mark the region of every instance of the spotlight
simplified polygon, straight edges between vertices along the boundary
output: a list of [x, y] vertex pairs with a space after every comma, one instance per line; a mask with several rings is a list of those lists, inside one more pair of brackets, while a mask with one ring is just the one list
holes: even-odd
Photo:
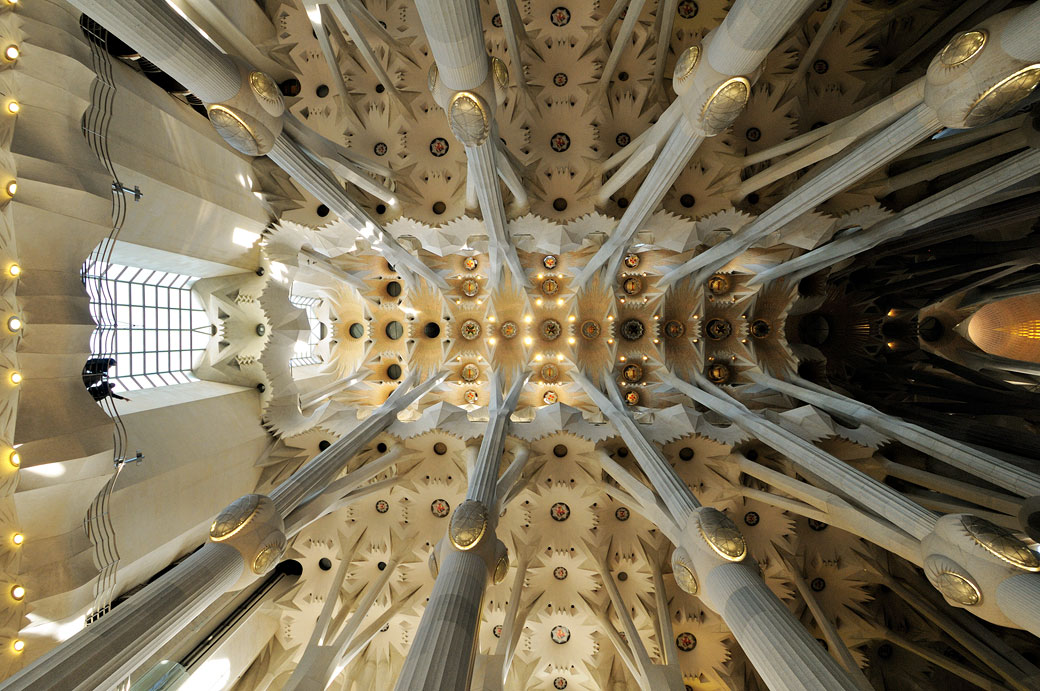
[[9, 265], [8, 272], [10, 276], [15, 277], [19, 276], [22, 270], [20, 266], [17, 263]]
[[23, 599], [25, 595], [25, 589], [20, 585], [13, 585], [10, 591], [11, 596], [14, 600], [19, 601]]
[[7, 322], [8, 329], [13, 332], [16, 332], [20, 330], [23, 324], [22, 320], [17, 316], [10, 316]]
[[14, 197], [17, 191], [18, 186], [16, 180], [12, 180], [7, 182], [5, 186], [5, 191], [9, 197]]
[[20, 533], [15, 533], [12, 537], [12, 543], [18, 546], [22, 545], [24, 541], [24, 536]]
[[11, 383], [16, 385], [20, 384], [23, 379], [22, 374], [16, 371], [12, 371], [10, 375], [10, 379]]
[[18, 113], [20, 110], [20, 105], [17, 101], [13, 101], [8, 102], [7, 107], [6, 106], [8, 112], [13, 115]]
[[20, 455], [17, 451], [12, 451], [9, 457], [9, 461], [13, 467], [17, 468], [20, 467]]
[[12, 44], [7, 46], [4, 50], [4, 55], [5, 59], [12, 62], [18, 59], [20, 55], [20, 51], [17, 45]]
[[12, 644], [12, 648], [15, 652], [19, 653], [23, 651], [25, 647], [25, 642], [20, 639], [15, 639]]

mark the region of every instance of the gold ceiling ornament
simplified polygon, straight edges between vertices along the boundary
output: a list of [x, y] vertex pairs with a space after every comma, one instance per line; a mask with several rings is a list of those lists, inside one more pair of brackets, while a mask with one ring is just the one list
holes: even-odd
[[497, 85], [504, 88], [508, 86], [509, 80], [509, 71], [505, 62], [496, 57], [491, 57], [492, 69]]
[[945, 597], [949, 600], [964, 606], [976, 606], [982, 601], [982, 593], [975, 581], [968, 575], [964, 569], [950, 559], [940, 555], [929, 555], [925, 560], [924, 569], [929, 582]]
[[490, 130], [489, 122], [488, 107], [479, 96], [473, 93], [463, 91], [455, 94], [450, 101], [448, 109], [450, 126], [457, 139], [467, 146], [478, 146], [486, 140]]
[[677, 60], [675, 66], [673, 73], [673, 80], [678, 81], [682, 81], [691, 75], [699, 62], [701, 54], [701, 46], [697, 43], [686, 48]]
[[938, 56], [939, 62], [944, 66], [950, 68], [962, 65], [976, 57], [981, 52], [987, 41], [988, 35], [986, 31], [981, 29], [964, 32], [951, 39]]
[[493, 581], [496, 585], [502, 583], [506, 578], [510, 565], [508, 547], [499, 539], [496, 543], [496, 560]]
[[625, 278], [622, 285], [623, 291], [628, 295], [637, 295], [643, 290], [643, 282], [641, 278], [637, 276], [630, 276]]
[[466, 340], [474, 340], [480, 335], [481, 331], [480, 325], [476, 320], [468, 319], [463, 322], [461, 326], [461, 335]]
[[471, 550], [477, 546], [487, 532], [488, 522], [488, 510], [480, 501], [467, 499], [458, 506], [452, 516], [449, 529], [449, 539], [456, 548], [463, 551]]
[[701, 127], [709, 137], [724, 131], [746, 106], [750, 93], [750, 83], [745, 77], [733, 77], [720, 84], [708, 98], [701, 110]]
[[721, 384], [728, 382], [731, 376], [731, 371], [727, 365], [719, 363], [713, 363], [706, 370], [706, 376], [712, 383]]
[[220, 512], [211, 525], [210, 532], [210, 539], [215, 542], [220, 542], [228, 539], [238, 533], [257, 515], [263, 496], [258, 494], [247, 494], [235, 500]]
[[969, 128], [987, 123], [1006, 113], [1030, 94], [1035, 87], [1040, 83], [1040, 64], [1032, 64], [1015, 72], [992, 86], [980, 95], [971, 107], [964, 121], [964, 126]]
[[723, 274], [715, 274], [708, 279], [707, 286], [710, 292], [715, 295], [723, 295], [731, 291], [732, 283], [729, 277]]
[[1034, 572], [1040, 572], [1040, 557], [1032, 550], [1012, 531], [982, 518], [968, 514], [963, 514], [960, 519], [961, 525], [970, 537], [980, 546], [988, 552], [1003, 561], [1023, 570]]
[[439, 77], [439, 69], [435, 61], [430, 66], [427, 77], [427, 85], [428, 89], [432, 94], [436, 88]]
[[677, 585], [685, 592], [692, 595], [696, 595], [699, 589], [699, 585], [696, 576], [696, 572], [692, 560], [686, 550], [678, 546], [673, 552], [671, 558], [671, 563], [674, 577]]
[[738, 562], [743, 560], [747, 553], [747, 545], [745, 539], [731, 519], [725, 513], [710, 507], [704, 507], [697, 512], [698, 520], [698, 525], [701, 535], [710, 548], [723, 558], [729, 561]]
[[630, 363], [623, 368], [622, 373], [623, 377], [627, 382], [636, 383], [642, 380], [644, 372], [642, 367], [635, 363]]
[[267, 536], [259, 548], [251, 564], [251, 569], [254, 574], [261, 575], [265, 574], [275, 565], [284, 553], [287, 546], [287, 540], [285, 535], [280, 531], [276, 531]]
[[248, 78], [250, 86], [255, 95], [263, 102], [272, 105], [278, 105], [282, 103], [282, 95], [277, 85], [272, 78], [263, 72], [259, 71], [251, 71]]
[[248, 116], [234, 111], [222, 105], [210, 105], [207, 110], [209, 119], [214, 128], [227, 143], [239, 152], [254, 156], [266, 154], [270, 147], [265, 147], [261, 139], [256, 126], [248, 121], [253, 119]]

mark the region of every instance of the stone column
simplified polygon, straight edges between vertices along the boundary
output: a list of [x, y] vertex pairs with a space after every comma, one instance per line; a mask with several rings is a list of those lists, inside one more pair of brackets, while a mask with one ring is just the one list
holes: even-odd
[[988, 454], [918, 426], [886, 414], [874, 408], [797, 377], [792, 377], [790, 381], [781, 381], [763, 373], [749, 372], [748, 376], [755, 382], [818, 407], [828, 412], [844, 416], [871, 427], [909, 446], [1015, 494], [1025, 496], [1040, 495], [1040, 476]]
[[957, 183], [905, 209], [894, 217], [883, 221], [874, 226], [836, 239], [829, 243], [751, 277], [751, 284], [765, 283], [793, 274], [795, 280], [842, 261], [885, 242], [902, 236], [905, 232], [968, 208], [984, 200], [994, 193], [1022, 181], [1040, 171], [1040, 149], [1034, 148], [1020, 153], [967, 179]]
[[177, 634], [197, 615], [229, 589], [242, 586], [273, 568], [287, 546], [283, 517], [333, 480], [356, 453], [396, 418], [396, 414], [442, 380], [443, 374], [406, 392], [408, 379], [369, 418], [284, 481], [269, 497], [252, 494], [239, 498], [217, 516], [210, 530], [210, 542], [94, 624], [64, 642], [8, 680], [5, 688], [64, 691], [106, 688], [118, 684]]
[[146, 2], [142, 0], [70, 0], [70, 4], [88, 15], [159, 67], [205, 103], [217, 103], [233, 98], [239, 91], [242, 82], [239, 71], [232, 59], [203, 37], [165, 2]]
[[672, 569], [679, 587], [701, 599], [704, 604], [722, 616], [759, 674], [770, 688], [790, 690], [854, 690], [856, 684], [769, 589], [757, 571], [757, 565], [747, 557], [747, 545], [739, 530], [725, 514], [713, 508], [702, 506], [657, 449], [643, 436], [636, 423], [624, 409], [616, 385], [610, 384], [610, 399], [580, 373], [575, 372], [573, 376], [614, 425], [680, 528], [680, 541], [672, 555]]
[[496, 537], [496, 489], [509, 417], [514, 409], [527, 377], [517, 377], [504, 401], [500, 397], [497, 370], [491, 374], [492, 401], [489, 411], [490, 418], [475, 463], [470, 471], [466, 500], [456, 508], [452, 516], [447, 538], [435, 547], [430, 561], [436, 570], [436, 581], [395, 687], [399, 691], [413, 691], [417, 689], [446, 691], [469, 689], [477, 647], [476, 639], [483, 597], [489, 576], [500, 582], [508, 572], [508, 555], [503, 544]]

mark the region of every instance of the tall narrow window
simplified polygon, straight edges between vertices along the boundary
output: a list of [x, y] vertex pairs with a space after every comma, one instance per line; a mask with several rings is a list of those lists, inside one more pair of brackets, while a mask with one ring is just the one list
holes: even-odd
[[84, 274], [87, 291], [91, 299], [91, 313], [98, 325], [90, 341], [94, 356], [114, 357], [117, 363], [109, 375], [123, 390], [134, 390], [195, 381], [192, 371], [193, 365], [204, 350], [211, 334], [211, 325], [201, 305], [190, 289], [196, 278], [186, 275], [114, 264], [94, 263]]
[[306, 311], [310, 329], [307, 342], [297, 341], [293, 357], [290, 362], [290, 366], [300, 366], [321, 363], [321, 358], [315, 352], [315, 347], [321, 339], [322, 325], [317, 316], [316, 310], [321, 301], [319, 298], [295, 295], [290, 295], [290, 302], [297, 307]]

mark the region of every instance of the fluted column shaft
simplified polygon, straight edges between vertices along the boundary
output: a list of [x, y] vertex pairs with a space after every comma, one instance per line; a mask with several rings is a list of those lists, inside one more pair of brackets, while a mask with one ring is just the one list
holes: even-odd
[[141, 0], [69, 0], [71, 4], [100, 23], [108, 30], [131, 46], [206, 103], [217, 103], [230, 99], [238, 93], [241, 86], [241, 76], [233, 61], [202, 36], [166, 2]]
[[698, 376], [700, 386], [681, 380], [673, 374], [667, 373], [661, 376], [664, 381], [702, 405], [726, 417], [739, 427], [752, 434], [764, 443], [784, 454], [801, 470], [837, 488], [854, 502], [881, 516], [886, 516], [894, 523], [918, 539], [922, 539], [933, 531], [936, 516], [893, 489], [830, 455], [798, 436], [750, 411], [742, 404]]
[[1040, 171], [1040, 149], [1029, 149], [960, 182], [909, 207], [894, 217], [881, 222], [873, 227], [840, 238], [800, 256], [771, 268], [753, 278], [753, 283], [764, 283], [792, 274], [800, 277], [835, 264], [887, 241], [899, 237], [905, 232], [970, 207], [998, 191], [1020, 182]]
[[243, 572], [243, 562], [238, 550], [226, 544], [207, 543], [175, 568], [90, 626], [82, 630], [9, 679], [4, 685], [5, 689], [43, 691], [83, 691], [110, 688], [129, 676], [134, 669], [154, 654], [233, 584]]
[[814, 0], [737, 0], [727, 14], [726, 18], [713, 35], [706, 52], [706, 58], [712, 68], [723, 74], [738, 75], [748, 74], [756, 69], [772, 49], [810, 6], [816, 4]]
[[759, 373], [750, 373], [750, 378], [756, 382], [832, 413], [843, 415], [891, 436], [909, 446], [1013, 493], [1028, 496], [1040, 495], [1040, 476], [981, 451], [890, 415], [802, 379], [797, 379], [793, 382], [784, 381]]
[[769, 588], [752, 564], [742, 562], [721, 564], [713, 569], [703, 578], [702, 585], [706, 599], [724, 604], [719, 612], [756, 670], [770, 689], [827, 691], [858, 688], [848, 675], [806, 630]]
[[1022, 573], [1006, 579], [997, 587], [996, 593], [998, 605], [1002, 613], [1022, 628], [1030, 632], [1035, 636], [1040, 637], [1040, 574], [1034, 573]]
[[495, 531], [497, 523], [496, 490], [508, 423], [527, 377], [517, 378], [504, 401], [499, 398], [498, 372], [493, 372], [491, 384], [493, 400], [489, 410], [490, 418], [474, 466], [470, 471], [466, 499], [480, 502], [487, 510], [487, 524], [484, 536], [472, 550], [457, 549], [450, 539], [443, 541], [442, 559], [431, 594], [395, 687], [399, 691], [427, 690], [434, 691], [469, 690], [477, 648], [476, 643], [482, 601], [489, 573], [489, 555], [494, 555]]
[[519, 261], [518, 255], [509, 240], [507, 222], [499, 179], [496, 145], [497, 137], [496, 127], [492, 127], [492, 134], [478, 146], [465, 146], [469, 167], [469, 172], [473, 179], [479, 203], [490, 238], [491, 264], [489, 271], [491, 286], [498, 285], [502, 262], [508, 265], [517, 282], [524, 282], [526, 274]]
[[1001, 47], [1007, 54], [1016, 59], [1030, 62], [1040, 59], [1040, 43], [1037, 28], [1040, 24], [1040, 2], [1034, 2], [1030, 6], [1022, 8], [1013, 21], [1006, 26], [1000, 38]]
[[756, 218], [739, 232], [721, 243], [665, 274], [662, 280], [667, 286], [696, 271], [711, 269], [721, 266], [768, 235], [829, 198], [873, 170], [883, 165], [939, 129], [940, 124], [934, 111], [923, 103], [908, 112], [894, 123], [866, 140], [825, 170], [821, 172]]
[[446, 86], [455, 91], [474, 89], [485, 81], [489, 68], [489, 60], [484, 41], [479, 5], [475, 0], [417, 0], [416, 5], [428, 42], [439, 72], [439, 78]]
[[[238, 581], [243, 572], [243, 560], [239, 551], [228, 543], [207, 542], [202, 548], [91, 626], [59, 645], [10, 680], [7, 688], [62, 691], [103, 688], [116, 684], [181, 631], [191, 620]], [[378, 409], [356, 429], [339, 440], [283, 482], [270, 496], [283, 517], [309, 496], [327, 485], [357, 451], [396, 418], [396, 414], [443, 379], [442, 374], [404, 393], [408, 380]]]

